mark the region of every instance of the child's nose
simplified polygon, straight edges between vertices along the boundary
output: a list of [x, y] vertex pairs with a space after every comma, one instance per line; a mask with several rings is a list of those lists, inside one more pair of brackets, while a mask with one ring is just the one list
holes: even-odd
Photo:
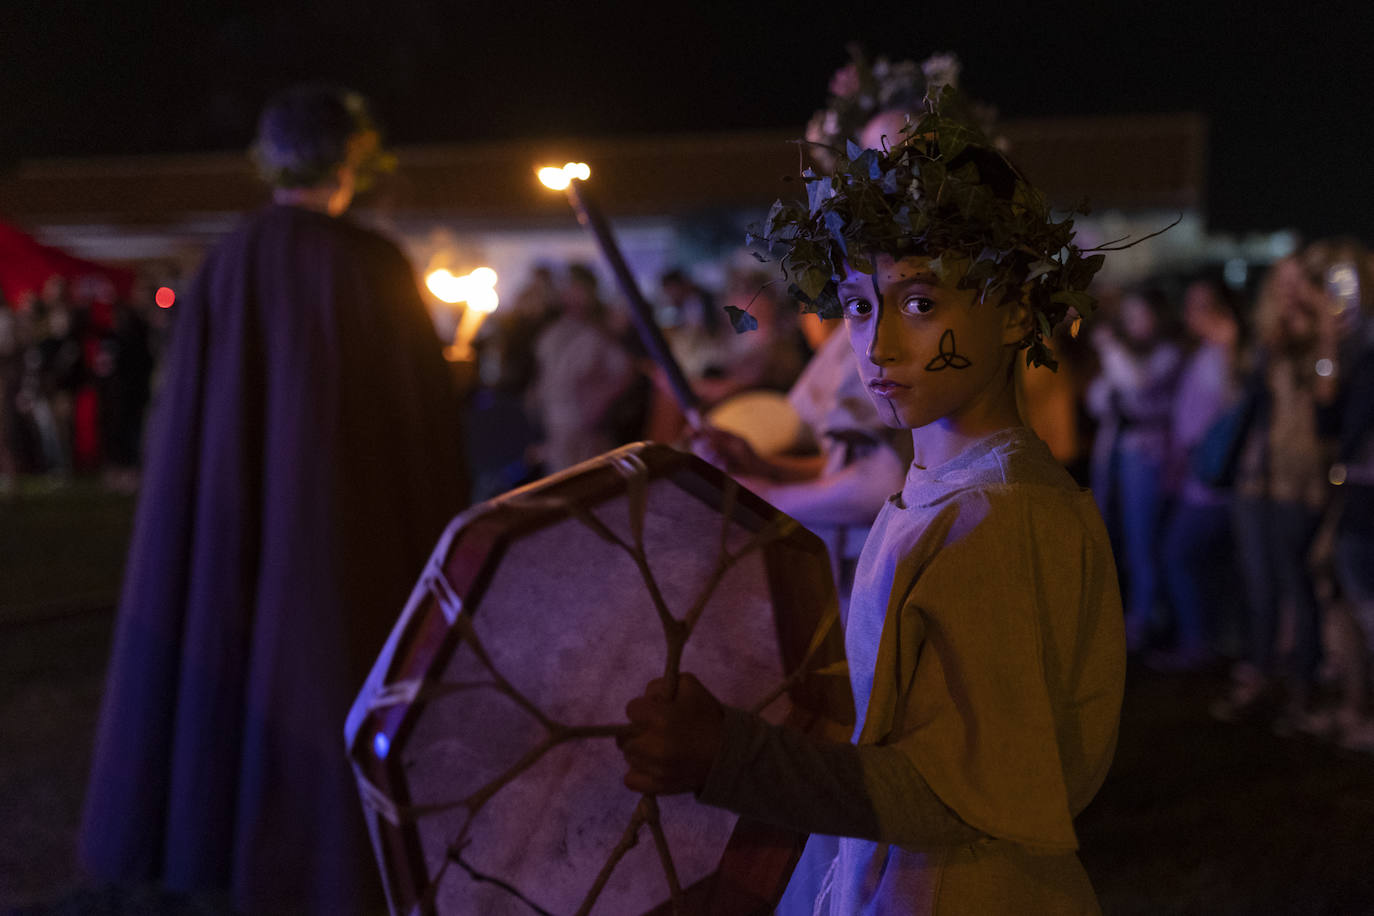
[[896, 361], [899, 350], [899, 343], [897, 339], [897, 330], [893, 319], [884, 308], [873, 323], [867, 354], [868, 359], [875, 365], [881, 366]]

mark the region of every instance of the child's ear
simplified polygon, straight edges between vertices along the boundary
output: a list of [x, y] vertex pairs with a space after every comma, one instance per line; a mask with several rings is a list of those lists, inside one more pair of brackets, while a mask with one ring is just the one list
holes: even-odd
[[1018, 299], [1004, 302], [1002, 306], [1003, 331], [1002, 336], [1003, 343], [1009, 345], [1018, 345], [1025, 341], [1033, 329], [1033, 319], [1031, 309], [1025, 302]]

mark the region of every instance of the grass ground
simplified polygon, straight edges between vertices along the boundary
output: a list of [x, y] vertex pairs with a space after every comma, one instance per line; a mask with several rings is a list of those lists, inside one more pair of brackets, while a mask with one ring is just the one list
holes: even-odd
[[1307, 739], [1277, 738], [1264, 724], [1227, 725], [1209, 719], [1205, 707], [1223, 689], [1223, 677], [1166, 675], [1134, 670], [1128, 683], [1118, 752], [1105, 785], [1078, 823], [1082, 858], [1098, 891], [1105, 912], [1114, 916], [1162, 916], [1166, 914], [1255, 914], [1373, 914], [1374, 905], [1374, 760]]
[[21, 478], [14, 492], [0, 497], [0, 621], [15, 621], [67, 610], [113, 605], [121, 579], [134, 503], [133, 495], [110, 492], [93, 479], [78, 478], [58, 487], [45, 478]]
[[[1078, 821], [1083, 859], [1109, 915], [1157, 914], [1374, 914], [1374, 758], [1345, 754], [1311, 741], [1277, 738], [1262, 726], [1222, 725], [1207, 718], [1206, 703], [1223, 685], [1219, 676], [1166, 676], [1133, 670], [1128, 689], [1116, 762], [1098, 797]], [[0, 711], [0, 912], [40, 916], [129, 916], [146, 913], [205, 916], [221, 911], [213, 901], [169, 897], [147, 888], [115, 892], [87, 886], [74, 863], [74, 842], [113, 623], [112, 601], [96, 601], [116, 592], [132, 501], [87, 484], [48, 493], [27, 487], [17, 502], [0, 504]], [[16, 574], [23, 586], [16, 592], [7, 585]]]

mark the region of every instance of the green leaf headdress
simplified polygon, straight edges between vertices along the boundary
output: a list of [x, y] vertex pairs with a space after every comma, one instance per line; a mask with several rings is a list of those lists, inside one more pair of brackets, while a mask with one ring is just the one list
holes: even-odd
[[[846, 264], [871, 275], [877, 255], [932, 257], [931, 268], [946, 280], [955, 269], [958, 287], [979, 290], [982, 301], [1023, 300], [1034, 316], [1033, 328], [1024, 341], [1028, 364], [1057, 366], [1048, 343], [1055, 327], [1072, 313], [1087, 317], [1096, 301], [1086, 290], [1105, 257], [1075, 247], [1072, 215], [1056, 220], [1044, 198], [979, 127], [969, 103], [950, 85], [926, 102], [927, 112], [906, 128], [903, 140], [891, 149], [862, 149], [851, 141], [844, 150], [830, 149], [836, 163], [831, 175], [804, 170], [807, 201], [776, 201], [762, 224], [751, 229], [749, 240], [760, 260], [777, 260], [790, 291], [805, 310], [829, 319], [842, 316], [836, 288]], [[736, 309], [730, 316], [738, 331], [751, 326], [751, 316]]]

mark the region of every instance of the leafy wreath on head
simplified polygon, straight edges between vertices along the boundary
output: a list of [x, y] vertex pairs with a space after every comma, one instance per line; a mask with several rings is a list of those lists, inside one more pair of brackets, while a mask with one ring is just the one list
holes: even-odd
[[[804, 310], [828, 319], [843, 316], [837, 288], [846, 266], [873, 275], [877, 257], [930, 256], [930, 269], [944, 281], [955, 280], [959, 288], [980, 290], [980, 301], [1023, 301], [1035, 319], [1022, 345], [1027, 351], [1027, 364], [1058, 368], [1049, 343], [1055, 328], [1067, 318], [1090, 316], [1097, 302], [1087, 289], [1106, 258], [1102, 252], [1123, 249], [1160, 233], [1154, 233], [1124, 245], [1081, 249], [1074, 244], [1073, 214], [1055, 220], [1043, 195], [1033, 187], [970, 116], [971, 105], [948, 84], [926, 102], [927, 112], [903, 131], [904, 138], [893, 149], [865, 150], [850, 140], [844, 149], [828, 148], [835, 161], [833, 173], [823, 175], [808, 167], [802, 174], [807, 201], [776, 201], [762, 224], [752, 228], [747, 239], [758, 259], [778, 261], [790, 292]], [[758, 322], [744, 309], [726, 307], [736, 331], [752, 330]]]

